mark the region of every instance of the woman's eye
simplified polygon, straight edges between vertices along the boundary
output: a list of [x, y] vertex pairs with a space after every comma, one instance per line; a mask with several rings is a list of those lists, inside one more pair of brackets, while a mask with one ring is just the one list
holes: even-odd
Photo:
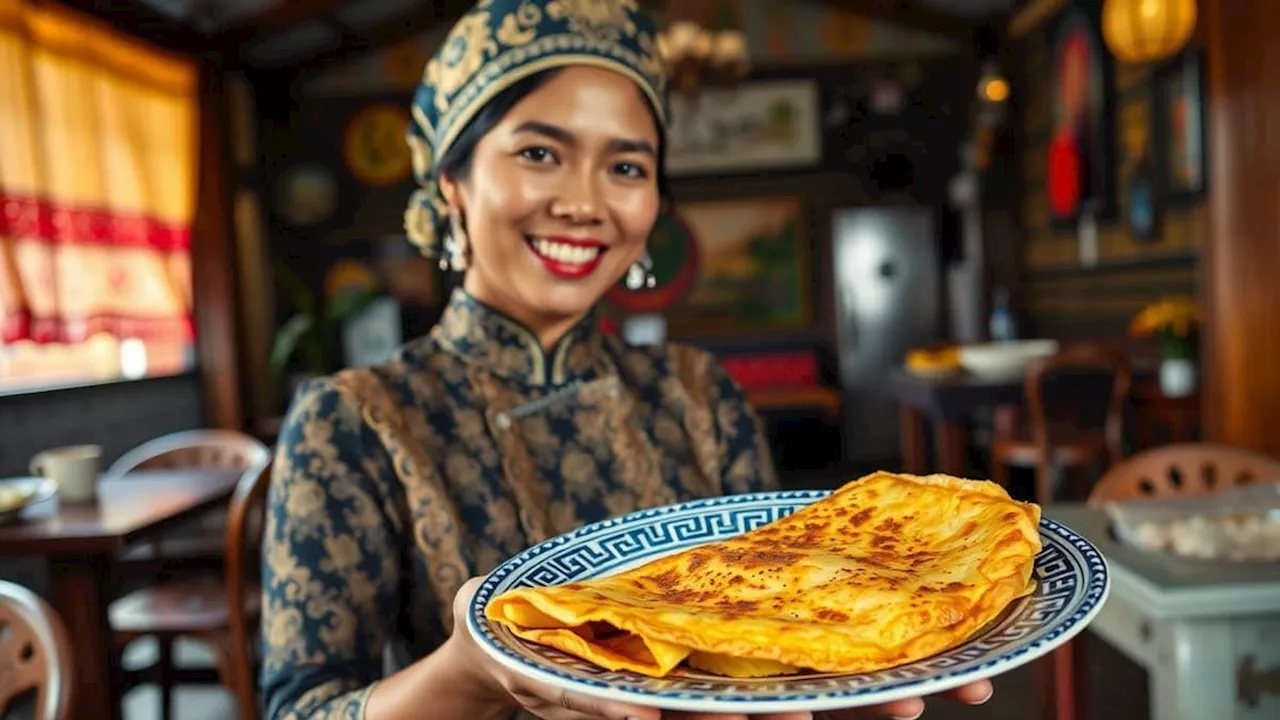
[[521, 150], [520, 155], [526, 159], [538, 163], [551, 162], [555, 160], [555, 156], [548, 148], [542, 147], [532, 147]]
[[643, 178], [647, 177], [647, 172], [645, 168], [637, 164], [624, 162], [615, 165], [615, 172], [627, 177], [636, 178]]

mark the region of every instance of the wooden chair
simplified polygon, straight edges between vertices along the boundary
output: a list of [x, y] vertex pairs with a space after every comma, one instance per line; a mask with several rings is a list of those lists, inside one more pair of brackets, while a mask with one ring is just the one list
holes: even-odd
[[[1280, 483], [1280, 460], [1244, 449], [1213, 443], [1187, 443], [1164, 446], [1141, 452], [1111, 467], [1089, 493], [1088, 504], [1098, 509], [1106, 502], [1136, 499], [1202, 495], [1259, 482]], [[1087, 692], [1086, 673], [1087, 633], [1082, 633], [1054, 653], [1054, 707], [1057, 720], [1069, 720], [1085, 717]]]
[[256, 573], [258, 566], [256, 556], [261, 543], [265, 499], [273, 464], [271, 457], [244, 473], [230, 502], [225, 537], [225, 561], [223, 578], [215, 580], [162, 583], [137, 590], [112, 603], [109, 614], [119, 649], [143, 637], [156, 637], [160, 650], [157, 666], [126, 674], [126, 688], [153, 681], [160, 686], [161, 718], [171, 718], [173, 688], [178, 683], [211, 681], [207, 673], [179, 671], [172, 659], [173, 642], [180, 637], [203, 643], [213, 651], [217, 667], [215, 680], [235, 696], [243, 719], [256, 717], [250, 635], [259, 613], [261, 598], [256, 584], [244, 576]]
[[252, 436], [237, 431], [213, 429], [201, 429], [172, 433], [141, 444], [124, 454], [105, 471], [104, 476], [114, 478], [139, 470], [190, 468], [223, 468], [246, 469], [254, 467], [267, 460], [270, 454], [268, 446]]
[[34, 720], [70, 720], [73, 716], [73, 691], [75, 684], [71, 659], [71, 648], [63, 620], [42, 598], [23, 586], [0, 579], [0, 668], [4, 669], [0, 674], [0, 716], [7, 716], [15, 699], [32, 690], [36, 691]]
[[[1036, 471], [1035, 501], [1045, 505], [1052, 500], [1054, 470], [1083, 470], [1098, 463], [1107, 468], [1122, 457], [1123, 423], [1125, 404], [1132, 380], [1132, 372], [1128, 362], [1123, 356], [1099, 346], [1080, 345], [1066, 348], [1051, 356], [1038, 360], [1029, 367], [1024, 380], [1024, 392], [1030, 432], [997, 435], [992, 443], [991, 472], [993, 480], [1008, 488], [1010, 466], [1034, 467]], [[1077, 418], [1063, 419], [1047, 409], [1044, 390], [1047, 378], [1065, 371], [1103, 372], [1114, 378], [1101, 430], [1081, 430]]]
[[1164, 446], [1141, 452], [1109, 470], [1101, 479], [1088, 498], [1090, 506], [1099, 507], [1106, 502], [1152, 497], [1194, 496], [1225, 490], [1257, 482], [1280, 482], [1280, 460], [1248, 450], [1214, 443], [1187, 443]]
[[[246, 470], [267, 461], [271, 455], [268, 446], [250, 435], [230, 430], [204, 429], [172, 433], [142, 444], [124, 454], [105, 471], [104, 477], [117, 478], [139, 470], [200, 468]], [[220, 570], [223, 551], [223, 531], [226, 521], [225, 513], [215, 512], [191, 524], [175, 528], [164, 536], [128, 547], [117, 560], [125, 578], [151, 577], [166, 578], [175, 571], [186, 576], [196, 571]]]
[[260, 556], [266, 521], [267, 499], [274, 462], [269, 460], [255, 475], [246, 474], [238, 486], [231, 504], [226, 532], [227, 551], [225, 568], [226, 594], [229, 611], [228, 624], [231, 640], [231, 667], [240, 720], [256, 720], [260, 715], [257, 699], [256, 679], [257, 655], [255, 651], [261, 595], [259, 579], [261, 575]]

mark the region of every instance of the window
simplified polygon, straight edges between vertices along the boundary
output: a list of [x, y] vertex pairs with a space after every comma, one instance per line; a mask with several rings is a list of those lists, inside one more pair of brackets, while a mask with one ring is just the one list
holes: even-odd
[[191, 61], [161, 52], [65, 8], [26, 0], [0, 0], [0, 389], [169, 374], [191, 369], [194, 339], [190, 260], [191, 220], [194, 213], [198, 151], [197, 72]]

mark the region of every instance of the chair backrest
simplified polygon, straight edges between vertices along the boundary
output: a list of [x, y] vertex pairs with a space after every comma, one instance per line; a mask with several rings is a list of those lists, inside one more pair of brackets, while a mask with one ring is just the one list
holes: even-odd
[[232, 643], [232, 669], [240, 718], [250, 720], [259, 717], [254, 669], [256, 665], [253, 649], [257, 628], [246, 606], [250, 599], [247, 594], [258, 583], [249, 581], [249, 576], [257, 577], [259, 566], [258, 562], [265, 525], [266, 502], [274, 461], [269, 455], [266, 460], [247, 470], [242, 476], [231, 499], [226, 526], [224, 570], [228, 603], [229, 627]]
[[1255, 483], [1280, 483], [1280, 460], [1245, 449], [1213, 443], [1186, 443], [1159, 447], [1141, 452], [1116, 465], [1106, 472], [1090, 494], [1089, 504], [1098, 508], [1106, 501], [1122, 501], [1130, 499], [1200, 495]]
[[73, 716], [73, 693], [74, 685], [71, 650], [63, 619], [42, 598], [23, 586], [0, 579], [0, 716], [9, 708], [14, 699], [34, 689], [36, 693], [36, 720], [67, 720]]
[[1031, 426], [1032, 437], [1043, 450], [1048, 450], [1050, 423], [1044, 395], [1045, 381], [1049, 376], [1066, 371], [1093, 371], [1110, 375], [1113, 381], [1103, 424], [1104, 439], [1110, 462], [1117, 462], [1122, 455], [1124, 409], [1132, 382], [1132, 371], [1130, 363], [1123, 355], [1102, 346], [1082, 344], [1065, 348], [1050, 356], [1038, 359], [1029, 366], [1024, 381], [1024, 389]]
[[266, 461], [270, 455], [270, 450], [263, 442], [247, 434], [231, 430], [203, 429], [177, 432], [148, 441], [130, 450], [110, 466], [104, 475], [113, 478], [138, 470], [177, 468], [248, 469]]

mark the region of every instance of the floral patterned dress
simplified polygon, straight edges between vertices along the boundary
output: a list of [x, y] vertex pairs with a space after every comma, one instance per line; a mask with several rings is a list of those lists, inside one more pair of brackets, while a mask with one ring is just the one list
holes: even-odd
[[458, 290], [430, 335], [405, 346], [390, 363], [309, 382], [294, 400], [279, 437], [264, 538], [262, 641], [265, 660], [261, 680], [269, 718], [360, 718], [368, 691], [382, 674], [384, 648], [395, 637], [414, 659], [431, 653], [452, 631], [451, 601], [462, 583], [538, 542], [588, 523], [634, 510], [697, 498], [775, 488], [774, 467], [757, 417], [737, 385], [708, 353], [675, 345], [636, 349], [600, 331], [592, 317], [579, 324], [548, 354], [523, 326]]

